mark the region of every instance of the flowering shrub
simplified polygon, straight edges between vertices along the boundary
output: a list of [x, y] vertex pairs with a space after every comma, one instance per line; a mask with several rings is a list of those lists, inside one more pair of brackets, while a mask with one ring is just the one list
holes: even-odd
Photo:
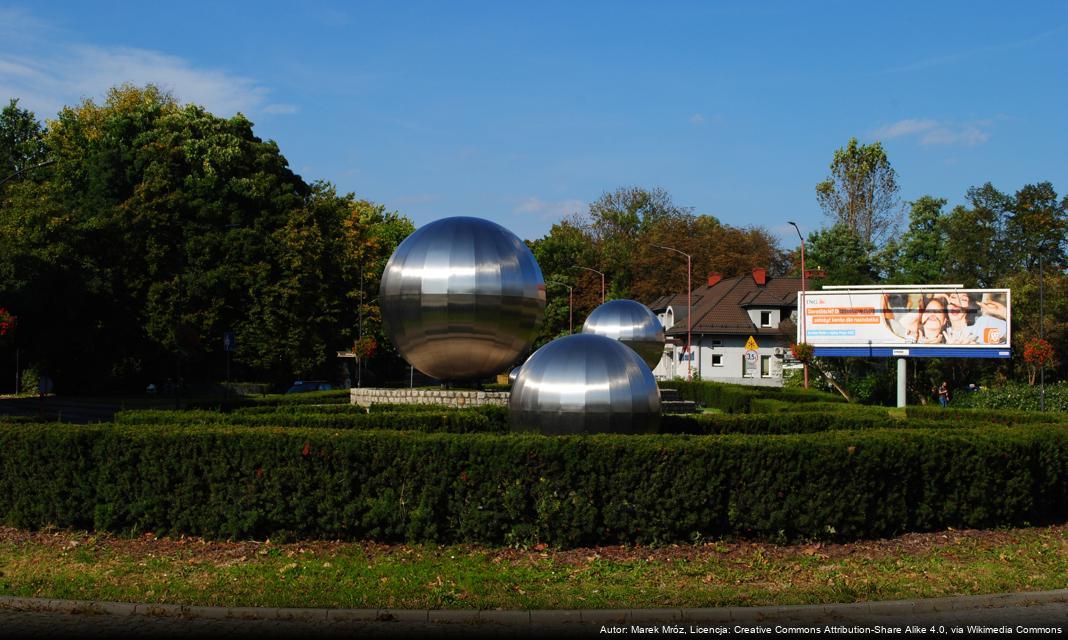
[[814, 356], [814, 348], [811, 344], [805, 343], [795, 343], [790, 346], [793, 357], [804, 364], [810, 364]]
[[1028, 368], [1028, 380], [1030, 385], [1034, 385], [1037, 372], [1040, 368], [1050, 366], [1053, 360], [1054, 352], [1053, 346], [1047, 341], [1040, 338], [1036, 338], [1025, 343], [1023, 356]]
[[17, 318], [13, 315], [4, 307], [0, 307], [0, 336], [5, 336], [10, 331], [14, 329]]

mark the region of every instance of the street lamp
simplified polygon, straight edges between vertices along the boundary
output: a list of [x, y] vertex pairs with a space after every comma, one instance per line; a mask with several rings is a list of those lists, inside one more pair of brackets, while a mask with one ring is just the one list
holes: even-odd
[[572, 313], [573, 307], [573, 286], [559, 281], [549, 281], [546, 286], [557, 285], [562, 286], [567, 288], [569, 292], [569, 335], [573, 333], [573, 317]]
[[53, 164], [57, 161], [53, 160], [47, 160], [33, 165], [16, 170], [16, 171], [0, 180], [0, 186], [25, 172]]
[[687, 342], [686, 348], [688, 379], [692, 379], [692, 355], [691, 351], [692, 323], [692, 256], [684, 252], [674, 248], [655, 244], [651, 245], [655, 247], [675, 252], [686, 257], [687, 261]]
[[601, 291], [602, 305], [605, 301], [605, 275], [603, 272], [587, 267], [574, 265], [568, 268], [575, 269], [582, 269], [596, 273], [601, 275]]
[[[805, 242], [797, 224], [789, 220], [788, 224], [794, 227], [800, 239], [801, 255], [802, 296], [798, 301], [798, 317], [801, 324], [801, 342], [806, 343], [806, 324], [804, 314], [803, 303], [804, 295], [806, 291], [805, 250]], [[803, 363], [804, 373], [804, 388], [809, 389], [808, 372], [808, 362]]]

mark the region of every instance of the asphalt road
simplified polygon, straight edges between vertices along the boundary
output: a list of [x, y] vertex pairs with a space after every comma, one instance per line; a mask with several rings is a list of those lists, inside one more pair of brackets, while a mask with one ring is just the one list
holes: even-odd
[[688, 636], [809, 635], [973, 635], [998, 632], [1033, 635], [1061, 635], [1068, 626], [1068, 590], [1050, 592], [840, 605], [698, 609], [588, 611], [396, 611], [300, 609], [235, 609], [96, 603], [0, 598], [0, 638], [109, 638], [113, 637], [194, 638], [287, 638], [502, 637]]

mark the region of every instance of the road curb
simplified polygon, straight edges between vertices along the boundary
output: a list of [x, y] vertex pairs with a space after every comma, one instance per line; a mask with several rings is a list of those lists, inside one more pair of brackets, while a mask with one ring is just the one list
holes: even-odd
[[567, 610], [476, 610], [454, 609], [445, 610], [219, 607], [164, 604], [107, 602], [0, 596], [0, 609], [90, 615], [172, 617], [202, 619], [275, 620], [316, 623], [343, 622], [491, 623], [519, 627], [533, 627], [563, 624], [586, 624], [692, 622], [745, 624], [787, 618], [793, 619], [865, 616], [889, 617], [933, 612], [946, 613], [1002, 607], [1068, 603], [1068, 589], [1048, 591], [841, 604], [706, 608]]

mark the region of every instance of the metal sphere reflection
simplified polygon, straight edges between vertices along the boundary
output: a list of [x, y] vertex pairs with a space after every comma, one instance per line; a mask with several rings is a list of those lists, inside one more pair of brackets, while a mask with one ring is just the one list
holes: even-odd
[[510, 396], [511, 430], [516, 431], [535, 431], [546, 434], [633, 433], [648, 433], [657, 431], [660, 418], [659, 390], [651, 372], [636, 353], [616, 340], [593, 334], [576, 334], [554, 340], [537, 351], [522, 365]]
[[588, 317], [583, 326], [582, 332], [599, 335], [618, 340], [635, 351], [651, 369], [656, 367], [663, 355], [665, 340], [665, 332], [660, 320], [648, 307], [634, 300], [621, 299], [606, 302], [595, 309]]
[[381, 282], [379, 299], [385, 331], [405, 359], [419, 371], [443, 381], [479, 380], [505, 370], [528, 350], [541, 325], [546, 300], [544, 281], [535, 257], [519, 238], [495, 222], [471, 217], [456, 217], [437, 220], [418, 229], [400, 244], [387, 264]]

